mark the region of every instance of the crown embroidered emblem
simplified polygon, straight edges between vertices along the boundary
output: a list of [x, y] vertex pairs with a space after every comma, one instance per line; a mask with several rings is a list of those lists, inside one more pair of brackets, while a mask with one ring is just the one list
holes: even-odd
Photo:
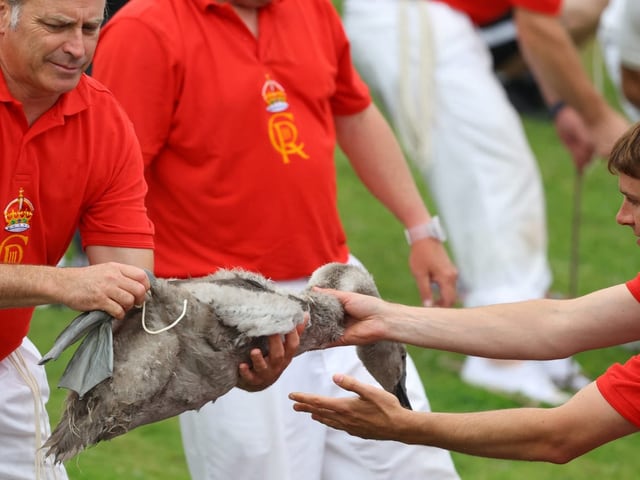
[[4, 216], [6, 224], [5, 230], [11, 232], [22, 232], [30, 228], [30, 221], [35, 210], [33, 204], [28, 199], [24, 197], [24, 189], [20, 187], [18, 197], [12, 200], [4, 209]]
[[281, 84], [271, 79], [267, 75], [267, 79], [262, 88], [262, 96], [267, 105], [266, 110], [272, 113], [285, 111], [289, 106], [287, 102], [286, 92], [285, 91]]

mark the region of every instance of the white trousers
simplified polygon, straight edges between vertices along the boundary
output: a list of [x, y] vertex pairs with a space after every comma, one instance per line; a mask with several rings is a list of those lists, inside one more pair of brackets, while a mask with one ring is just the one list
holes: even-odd
[[50, 433], [49, 420], [45, 407], [49, 397], [49, 389], [44, 367], [37, 365], [41, 357], [37, 349], [26, 337], [21, 346], [8, 357], [0, 362], [0, 480], [66, 480], [67, 476], [63, 466], [53, 466], [50, 461], [43, 462], [44, 451], [40, 448]]
[[[347, 393], [337, 387], [331, 380], [333, 373], [345, 373], [370, 383], [375, 383], [356, 355], [354, 347], [340, 347], [322, 351], [308, 352], [296, 357], [277, 382], [266, 390], [253, 394], [235, 388], [212, 404], [207, 404], [199, 412], [187, 412], [179, 416], [185, 454], [191, 475], [194, 480], [226, 480], [232, 478], [247, 480], [385, 480], [399, 479], [453, 480], [458, 478], [449, 453], [440, 449], [402, 444], [397, 442], [364, 440], [327, 427], [311, 420], [310, 415], [294, 412], [288, 394], [293, 391], [311, 392], [331, 396], [343, 396]], [[413, 409], [429, 411], [429, 404], [413, 362], [408, 358], [407, 386]], [[292, 282], [281, 282], [281, 286], [300, 291], [306, 286], [307, 278]]]
[[354, 61], [360, 73], [381, 101], [413, 161], [423, 176], [449, 234], [451, 250], [460, 273], [462, 299], [466, 307], [544, 297], [551, 283], [551, 274], [547, 259], [547, 239], [545, 205], [541, 177], [518, 116], [492, 70], [490, 54], [484, 41], [466, 16], [437, 1], [412, 0], [344, 0], [343, 21], [351, 42]]

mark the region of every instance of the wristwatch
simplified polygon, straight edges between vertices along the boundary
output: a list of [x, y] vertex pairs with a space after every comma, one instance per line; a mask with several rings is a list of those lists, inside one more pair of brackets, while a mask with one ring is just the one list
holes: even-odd
[[405, 236], [408, 244], [411, 245], [417, 241], [426, 238], [433, 238], [438, 240], [441, 242], [445, 242], [447, 238], [445, 231], [441, 224], [438, 216], [433, 216], [429, 222], [415, 226], [405, 230]]

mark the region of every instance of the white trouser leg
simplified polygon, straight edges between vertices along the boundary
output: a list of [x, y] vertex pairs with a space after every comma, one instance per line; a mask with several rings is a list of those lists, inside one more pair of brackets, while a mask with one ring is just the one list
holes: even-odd
[[50, 394], [44, 367], [37, 365], [42, 355], [26, 337], [21, 346], [8, 357], [0, 362], [0, 456], [0, 480], [66, 480], [67, 476], [63, 466], [53, 466], [51, 461], [43, 461], [44, 450], [40, 448], [50, 434], [49, 419], [45, 407]]
[[[354, 60], [363, 77], [380, 97], [396, 128], [401, 127], [401, 69], [398, 52], [408, 49], [410, 83], [403, 88], [414, 88], [414, 97], [421, 98], [420, 64], [422, 60], [424, 39], [420, 35], [422, 16], [420, 9], [427, 8], [432, 41], [431, 78], [428, 84], [433, 88], [431, 121], [415, 126], [409, 135], [400, 132], [400, 137], [405, 138], [420, 131], [432, 148], [412, 159], [423, 175], [448, 230], [452, 251], [461, 276], [465, 305], [471, 306], [544, 297], [550, 284], [551, 276], [546, 257], [547, 242], [545, 208], [541, 177], [518, 117], [492, 70], [487, 47], [465, 16], [438, 2], [407, 2], [409, 27], [405, 33], [399, 34], [400, 11], [397, 0], [346, 0], [344, 7], [344, 24], [351, 41]], [[398, 42], [408, 33], [410, 42], [403, 48]]]

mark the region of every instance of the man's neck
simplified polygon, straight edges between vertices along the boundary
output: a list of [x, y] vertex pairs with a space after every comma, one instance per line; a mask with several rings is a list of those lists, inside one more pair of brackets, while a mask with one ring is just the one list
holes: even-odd
[[32, 95], [29, 89], [17, 82], [14, 82], [10, 76], [3, 71], [3, 74], [8, 90], [12, 97], [19, 101], [22, 105], [23, 111], [29, 127], [43, 114], [54, 105], [60, 96], [59, 94], [41, 95]]
[[258, 36], [258, 8], [245, 7], [236, 5], [232, 5], [233, 9], [249, 30], [257, 39]]

